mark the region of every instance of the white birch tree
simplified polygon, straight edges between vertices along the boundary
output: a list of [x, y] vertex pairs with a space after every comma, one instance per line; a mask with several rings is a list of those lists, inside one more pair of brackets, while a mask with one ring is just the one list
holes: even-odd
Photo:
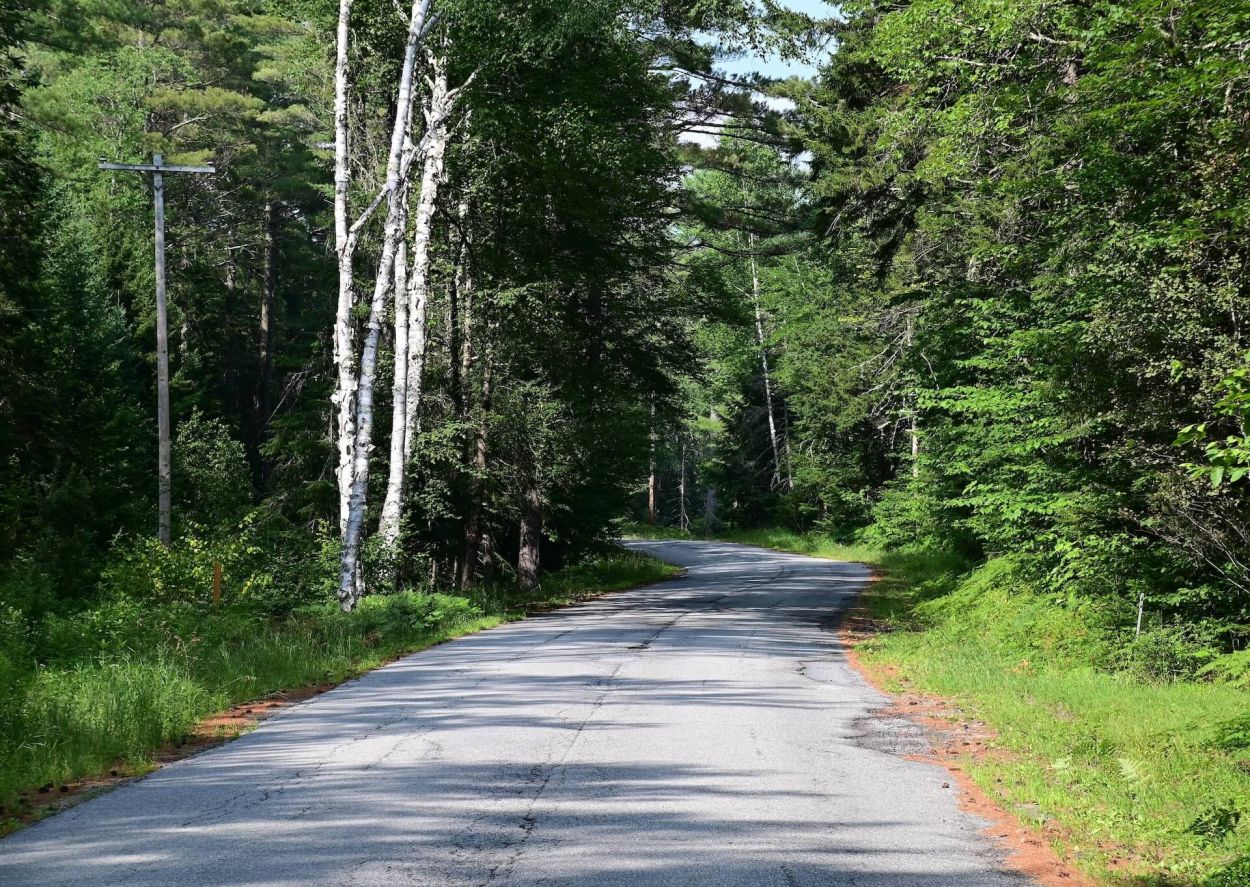
[[338, 293], [333, 344], [333, 354], [336, 371], [336, 388], [332, 398], [336, 414], [335, 431], [338, 454], [337, 476], [340, 505], [340, 532], [345, 531], [351, 483], [351, 458], [355, 435], [352, 414], [355, 393], [353, 309], [353, 258], [355, 241], [351, 236], [348, 223], [350, 178], [349, 82], [350, 25], [353, 0], [340, 0], [336, 42], [336, 58], [334, 76], [334, 201], [335, 249], [338, 268]]
[[782, 465], [780, 444], [775, 412], [771, 373], [769, 364], [762, 306], [760, 296], [760, 284], [757, 260], [754, 252], [756, 236], [752, 233], [749, 237], [751, 288], [756, 336], [761, 360], [770, 444], [773, 457], [773, 466], [772, 485], [775, 490], [780, 485]]
[[[384, 197], [387, 203], [387, 215], [358, 373], [352, 373], [355, 393], [355, 415], [348, 418], [354, 425], [354, 441], [350, 448], [349, 493], [343, 535], [338, 594], [340, 606], [345, 610], [353, 609], [362, 591], [359, 581], [359, 558], [363, 534], [373, 419], [373, 392], [381, 325], [387, 298], [394, 286], [395, 259], [403, 233], [401, 224], [404, 217], [403, 188], [408, 164], [425, 146], [406, 151], [405, 146], [410, 145], [413, 102], [413, 83], [417, 51], [432, 0], [414, 0], [411, 11], [404, 59], [401, 71], [383, 190], [374, 201], [374, 208]], [[340, 494], [342, 490], [343, 467], [340, 463]], [[342, 388], [338, 393], [343, 396], [348, 389]]]
[[430, 91], [424, 113], [427, 133], [422, 176], [414, 222], [412, 267], [410, 273], [398, 266], [396, 271], [395, 356], [389, 474], [378, 530], [388, 548], [393, 548], [398, 540], [402, 519], [406, 472], [412, 454], [420, 405], [426, 343], [430, 257], [429, 251], [438, 189], [442, 180], [444, 157], [449, 136], [447, 121], [459, 91], [448, 91], [445, 56], [433, 58], [434, 73], [429, 82]]

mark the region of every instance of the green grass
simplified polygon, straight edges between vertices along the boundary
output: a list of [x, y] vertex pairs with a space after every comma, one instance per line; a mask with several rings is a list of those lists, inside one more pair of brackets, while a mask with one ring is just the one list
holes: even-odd
[[[860, 543], [843, 543], [819, 534], [804, 534], [785, 529], [771, 528], [727, 532], [716, 537], [721, 540], [764, 547], [809, 556], [870, 564], [877, 568], [881, 587], [889, 591], [926, 587], [946, 579], [964, 568], [964, 562], [955, 555], [941, 553], [904, 550], [888, 550]], [[902, 618], [908, 605], [907, 599], [890, 594], [879, 594], [873, 599], [876, 606], [873, 615], [879, 618]]]
[[633, 540], [687, 540], [699, 538], [689, 531], [662, 525], [650, 525], [646, 523], [629, 521], [621, 523], [618, 528], [622, 538]]
[[803, 534], [781, 528], [763, 528], [759, 529], [731, 531], [718, 535], [718, 539], [780, 550], [798, 554], [842, 560], [874, 562], [884, 554], [880, 549], [864, 545], [841, 543], [820, 534]]
[[[21, 674], [0, 667], [4, 693], [0, 707], [0, 834], [18, 825], [30, 789], [48, 784], [55, 787], [116, 769], [139, 773], [150, 767], [157, 750], [186, 736], [201, 720], [229, 706], [320, 683], [335, 683], [369, 670], [393, 658], [455, 637], [523, 617], [529, 612], [667, 578], [679, 569], [636, 553], [620, 552], [547, 576], [537, 594], [526, 595], [502, 586], [475, 589], [470, 598], [414, 593], [368, 597], [354, 613], [343, 614], [332, 604], [307, 607], [280, 618], [268, 618], [240, 609], [190, 615], [176, 608], [158, 619], [150, 615], [160, 607], [142, 607], [146, 621], [126, 607], [103, 607], [54, 626], [62, 658]], [[108, 628], [122, 621], [122, 635]], [[113, 619], [116, 609], [130, 619]]]
[[1221, 887], [1250, 885], [1250, 693], [1224, 682], [1148, 682], [1106, 669], [1114, 643], [1091, 613], [1059, 605], [1016, 582], [1009, 560], [992, 561], [971, 572], [954, 557], [924, 552], [886, 552], [778, 530], [731, 534], [728, 539], [810, 555], [863, 561], [877, 566], [884, 577], [862, 597], [863, 610], [885, 628], [859, 648], [869, 668], [903, 686], [956, 699], [966, 718], [984, 721], [996, 732], [1002, 753], [961, 762], [974, 781], [1028, 824], [1059, 824], [1058, 851], [1102, 883], [1122, 885], [1199, 885]]

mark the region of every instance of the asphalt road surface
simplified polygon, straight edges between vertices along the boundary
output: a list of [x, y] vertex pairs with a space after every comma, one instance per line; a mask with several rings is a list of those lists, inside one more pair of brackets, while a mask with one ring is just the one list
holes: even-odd
[[684, 578], [624, 593], [470, 636], [403, 659], [286, 711], [234, 742], [176, 763], [0, 841], [0, 885], [179, 887], [210, 885], [686, 885], [913, 887], [1018, 887], [1026, 881], [1004, 870], [979, 821], [960, 811], [943, 769], [904, 758], [924, 741], [905, 721], [870, 716], [885, 700], [847, 666], [832, 628], [839, 612], [868, 577], [864, 567], [720, 543], [636, 543], [637, 547], [690, 569]]

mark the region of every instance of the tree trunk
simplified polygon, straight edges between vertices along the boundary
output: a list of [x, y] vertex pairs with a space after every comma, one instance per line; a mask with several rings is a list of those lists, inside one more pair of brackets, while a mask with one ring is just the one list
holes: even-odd
[[465, 542], [465, 552], [460, 564], [459, 586], [462, 590], [470, 587], [480, 559], [489, 564], [491, 555], [490, 542], [484, 531], [484, 506], [486, 473], [488, 464], [488, 418], [491, 407], [492, 362], [488, 352], [482, 370], [483, 375], [479, 418], [474, 438], [473, 479], [469, 517], [466, 523]]
[[[760, 353], [762, 367], [769, 434], [774, 466], [771, 486], [775, 489], [781, 485], [782, 465], [778, 432], [775, 414], [771, 377], [766, 344], [762, 309], [760, 299], [760, 286], [756, 259], [752, 251], [750, 258], [753, 303], [757, 341]], [[750, 249], [754, 249], [755, 237], [753, 233], [749, 237]]]
[[268, 480], [268, 462], [259, 452], [259, 447], [263, 443], [271, 416], [272, 404], [271, 398], [273, 359], [273, 315], [276, 286], [276, 248], [275, 244], [276, 214], [273, 201], [266, 201], [264, 209], [263, 254], [262, 286], [259, 329], [259, 352], [258, 356], [259, 372], [255, 402], [256, 412], [255, 420], [261, 487], [266, 487]]
[[650, 451], [648, 485], [648, 502], [647, 521], [650, 526], [655, 526], [657, 519], [657, 493], [658, 487], [656, 471], [656, 438], [654, 426], [655, 416], [654, 402], [651, 406], [651, 428], [649, 438]]
[[426, 349], [429, 292], [430, 246], [439, 186], [443, 177], [444, 157], [449, 136], [446, 124], [452, 98], [448, 90], [445, 59], [435, 59], [435, 72], [430, 100], [425, 116], [428, 132], [418, 204], [414, 221], [413, 265], [406, 292], [410, 357], [407, 369], [407, 408], [402, 435], [405, 468], [413, 454], [418, 423]]
[[[920, 450], [918, 432], [917, 409], [913, 393], [910, 415], [909, 431], [911, 455], [911, 474], [913, 478], [918, 477], [919, 473], [919, 454]], [[914, 337], [914, 316], [909, 314], [906, 320], [905, 335], [905, 346], [910, 352]]]
[[245, 411], [244, 406], [242, 359], [242, 344], [237, 323], [239, 311], [240, 273], [234, 254], [236, 250], [227, 245], [224, 272], [223, 308], [221, 322], [226, 338], [225, 357], [223, 377], [225, 396], [231, 412], [243, 419]]
[[[468, 418], [470, 394], [468, 389], [473, 361], [473, 342], [472, 329], [475, 291], [471, 272], [468, 236], [462, 231], [459, 247], [454, 287], [463, 298], [460, 310], [460, 322], [458, 334], [459, 354], [453, 354], [451, 359], [459, 361], [457, 373], [459, 384], [455, 394], [459, 409], [459, 418], [463, 421]], [[459, 212], [462, 228], [466, 223], [469, 210], [467, 201], [461, 201]]]
[[791, 441], [789, 430], [789, 421], [788, 406], [783, 411], [782, 440], [786, 473], [786, 487], [789, 491], [794, 489], [794, 484], [792, 464]]
[[395, 119], [392, 131], [384, 192], [388, 205], [382, 245], [356, 387], [355, 410], [355, 438], [351, 454], [351, 479], [347, 518], [344, 528], [338, 595], [340, 606], [345, 610], [352, 610], [361, 594], [359, 554], [363, 535], [373, 418], [373, 392], [378, 342], [387, 297], [393, 287], [396, 252], [403, 233], [400, 224], [405, 212], [403, 204], [403, 177], [405, 146], [411, 133], [412, 113], [412, 85], [417, 47], [431, 0], [414, 0], [396, 104]]
[[[710, 484], [705, 487], [704, 508], [704, 533], [713, 534], [718, 530], [719, 526], [717, 515], [717, 495], [715, 487]], [[718, 418], [716, 411], [713, 407], [709, 412], [709, 423], [714, 429]]]
[[340, 0], [334, 79], [334, 123], [335, 141], [334, 196], [335, 246], [338, 269], [338, 293], [333, 345], [333, 356], [337, 374], [336, 387], [332, 399], [336, 412], [335, 436], [338, 453], [337, 477], [340, 503], [340, 533], [345, 532], [352, 481], [351, 470], [355, 430], [352, 418], [355, 391], [353, 310], [354, 306], [353, 277], [353, 261], [354, 243], [349, 233], [348, 212], [348, 196], [350, 184], [349, 91], [349, 75], [350, 23], [353, 0]]
[[[172, 451], [171, 428], [165, 263], [164, 176], [158, 171], [153, 174], [153, 183], [155, 214], [155, 248], [157, 360], [158, 428], [158, 538], [161, 544], [168, 548], [172, 540]], [[160, 166], [162, 159], [158, 153], [153, 159], [155, 165]], [[181, 341], [186, 341], [185, 333]]]
[[[407, 469], [414, 451], [419, 419], [426, 348], [430, 257], [429, 251], [438, 189], [443, 175], [443, 160], [448, 139], [446, 120], [452, 101], [448, 88], [445, 60], [438, 56], [434, 61], [435, 73], [424, 117], [427, 129], [422, 177], [414, 221], [413, 262], [410, 276], [403, 265], [407, 257], [399, 257], [395, 275], [396, 295], [395, 330], [396, 354], [389, 476], [379, 529], [388, 548], [393, 548], [398, 540], [402, 517]], [[406, 215], [401, 230], [406, 227]]]
[[405, 230], [407, 226], [406, 204], [408, 199], [407, 185], [401, 200], [400, 236], [396, 248], [393, 278], [395, 299], [394, 344], [393, 348], [394, 364], [392, 387], [392, 422], [389, 457], [389, 470], [385, 497], [379, 520], [378, 534], [383, 538], [388, 549], [393, 549], [398, 542], [402, 513], [406, 464], [404, 431], [409, 408], [408, 399], [409, 335], [408, 304], [404, 294], [407, 288], [407, 262]]
[[446, 341], [448, 368], [448, 387], [455, 416], [460, 417], [463, 411], [460, 373], [459, 369], [460, 349], [460, 316], [458, 285], [459, 267], [459, 251], [457, 255], [448, 287], [446, 326], [447, 330]]
[[679, 529], [685, 531], [688, 527], [689, 523], [686, 504], [686, 462], [687, 448], [685, 442], [683, 442], [681, 454], [679, 485]]
[[540, 565], [540, 550], [543, 527], [543, 501], [537, 483], [530, 483], [526, 489], [520, 529], [518, 564], [518, 577], [521, 588], [527, 591], [534, 589], [538, 584]]
[[[338, 598], [341, 608], [346, 611], [353, 609], [363, 592], [361, 585], [361, 566], [359, 557], [363, 534], [373, 419], [373, 395], [378, 345], [387, 296], [391, 289], [391, 282], [383, 282], [376, 286], [366, 327], [356, 397], [356, 437], [353, 448], [352, 483], [347, 522], [344, 533], [340, 568]], [[392, 244], [390, 260], [393, 264], [394, 248]]]

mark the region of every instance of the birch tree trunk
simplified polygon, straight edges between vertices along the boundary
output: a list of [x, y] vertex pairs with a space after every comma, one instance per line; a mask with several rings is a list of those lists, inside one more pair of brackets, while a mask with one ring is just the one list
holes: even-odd
[[407, 468], [413, 455], [419, 419], [426, 346], [430, 258], [429, 250], [438, 191], [443, 176], [444, 156], [449, 137], [447, 121], [454, 99], [448, 88], [445, 59], [440, 56], [433, 59], [435, 72], [425, 113], [426, 131], [420, 188], [414, 222], [412, 273], [407, 272], [404, 255], [398, 256], [395, 277], [396, 308], [395, 315], [395, 366], [389, 474], [386, 493], [378, 530], [389, 549], [396, 545], [401, 527]]
[[414, 0], [396, 104], [384, 190], [388, 207], [379, 262], [356, 386], [355, 409], [355, 439], [351, 451], [350, 490], [346, 522], [344, 528], [338, 595], [341, 609], [352, 610], [362, 592], [358, 580], [360, 573], [359, 555], [363, 534], [373, 419], [373, 394], [380, 329], [388, 295], [393, 288], [396, 252], [403, 234], [401, 224], [405, 211], [403, 204], [403, 185], [405, 146], [410, 137], [412, 118], [412, 88], [417, 48], [431, 0]]
[[425, 116], [428, 134], [418, 203], [414, 225], [413, 264], [406, 292], [410, 357], [407, 369], [407, 410], [401, 431], [405, 468], [413, 453], [418, 424], [426, 349], [429, 292], [430, 244], [439, 188], [443, 177], [444, 158], [449, 136], [446, 122], [454, 97], [449, 93], [445, 58], [435, 59], [430, 102]]
[[526, 489], [520, 528], [518, 563], [518, 576], [520, 585], [523, 590], [530, 591], [538, 585], [540, 565], [540, 551], [544, 517], [542, 496], [537, 483], [530, 483]]
[[755, 236], [751, 233], [749, 240], [751, 251], [750, 264], [752, 283], [752, 294], [757, 341], [760, 352], [765, 392], [766, 407], [770, 441], [774, 466], [772, 484], [774, 490], [781, 485], [782, 464], [774, 404], [770, 369], [767, 352], [762, 309], [760, 299], [760, 287], [757, 264], [754, 254]]
[[406, 242], [408, 188], [406, 184], [401, 200], [400, 235], [396, 248], [393, 278], [395, 300], [394, 347], [394, 366], [392, 386], [392, 426], [389, 457], [389, 474], [384, 502], [379, 521], [379, 535], [384, 538], [388, 550], [395, 547], [399, 535], [406, 463], [404, 448], [404, 430], [408, 409], [409, 328], [407, 299], [403, 296], [407, 289], [407, 265]]
[[338, 292], [333, 344], [333, 356], [337, 374], [335, 391], [332, 398], [336, 413], [335, 433], [338, 456], [337, 476], [340, 505], [340, 533], [345, 533], [352, 480], [351, 471], [355, 431], [352, 417], [355, 390], [353, 310], [354, 306], [353, 279], [353, 262], [354, 242], [349, 233], [348, 194], [350, 185], [349, 84], [350, 23], [353, 0], [340, 0], [334, 80], [334, 126], [335, 140], [334, 195], [335, 247], [338, 268]]

